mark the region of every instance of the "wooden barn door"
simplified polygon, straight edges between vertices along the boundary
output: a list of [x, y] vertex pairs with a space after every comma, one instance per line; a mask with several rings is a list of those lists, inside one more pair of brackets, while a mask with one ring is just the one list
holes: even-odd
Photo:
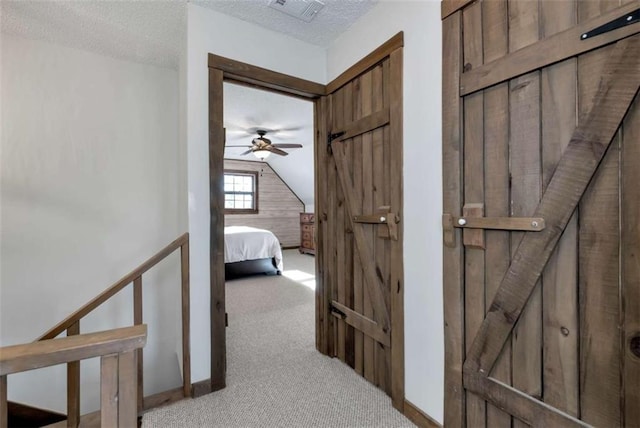
[[317, 257], [323, 289], [317, 296], [317, 347], [322, 352], [339, 358], [368, 380], [391, 395], [395, 406], [401, 409], [404, 401], [402, 230], [402, 87], [402, 49], [403, 37], [401, 32], [328, 85], [327, 96], [318, 101], [316, 115], [320, 130], [316, 146], [316, 184]]
[[640, 427], [640, 102], [637, 96], [640, 78], [640, 1], [598, 1], [496, 0], [476, 1], [444, 0], [443, 5], [443, 105], [445, 362], [445, 425], [475, 427], [569, 426]]

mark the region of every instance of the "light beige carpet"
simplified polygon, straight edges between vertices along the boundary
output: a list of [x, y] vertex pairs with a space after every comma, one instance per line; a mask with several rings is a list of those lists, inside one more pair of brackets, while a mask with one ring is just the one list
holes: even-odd
[[227, 282], [226, 297], [229, 326], [227, 330], [227, 388], [193, 400], [187, 400], [144, 414], [142, 426], [146, 428], [157, 427], [413, 427], [412, 423], [392, 407], [389, 397], [355, 373], [352, 369], [338, 360], [326, 357], [315, 351], [314, 324], [314, 270], [314, 257], [299, 254], [296, 250], [286, 250], [284, 256], [283, 276], [259, 276]]

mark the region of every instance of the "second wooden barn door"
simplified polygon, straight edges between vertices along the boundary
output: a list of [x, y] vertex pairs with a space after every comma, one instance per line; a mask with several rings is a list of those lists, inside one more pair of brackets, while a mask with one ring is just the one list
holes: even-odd
[[640, 427], [640, 103], [637, 96], [640, 78], [640, 1], [600, 1], [492, 0], [471, 2], [443, 1], [443, 77], [444, 233], [446, 372], [445, 425], [474, 427], [567, 426]]
[[402, 228], [400, 222], [402, 211], [402, 37], [400, 33], [328, 85], [328, 95], [317, 103], [316, 119], [321, 131], [316, 144], [316, 183], [317, 259], [323, 286], [317, 297], [317, 346], [320, 351], [339, 358], [368, 380], [391, 395], [395, 406], [401, 408], [404, 400], [402, 245]]

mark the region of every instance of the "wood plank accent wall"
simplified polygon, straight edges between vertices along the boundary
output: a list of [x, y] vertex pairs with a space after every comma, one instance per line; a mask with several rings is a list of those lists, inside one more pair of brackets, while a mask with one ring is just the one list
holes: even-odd
[[276, 236], [283, 247], [298, 247], [300, 243], [300, 224], [299, 213], [304, 211], [304, 204], [267, 163], [224, 159], [224, 169], [252, 171], [257, 171], [259, 175], [258, 180], [258, 200], [259, 214], [225, 214], [225, 226], [247, 226], [271, 230]]

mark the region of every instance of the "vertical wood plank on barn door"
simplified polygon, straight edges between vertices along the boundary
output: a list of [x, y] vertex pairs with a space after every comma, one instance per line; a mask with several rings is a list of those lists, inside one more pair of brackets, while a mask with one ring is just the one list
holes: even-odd
[[[484, 97], [482, 91], [464, 98], [464, 132], [465, 138], [464, 145], [463, 166], [465, 178], [464, 185], [464, 204], [484, 204], [484, 164], [483, 113]], [[465, 246], [464, 280], [465, 284], [465, 340], [467, 352], [485, 316], [485, 256], [484, 249], [470, 246]], [[477, 2], [463, 10], [464, 64], [464, 69], [469, 70], [483, 64], [482, 24], [482, 3]], [[486, 405], [484, 399], [471, 392], [467, 392], [467, 427], [486, 427]], [[476, 231], [463, 230], [463, 236]]]
[[[342, 208], [343, 218], [342, 228], [344, 240], [344, 257], [341, 262], [344, 267], [345, 304], [348, 308], [353, 309], [354, 292], [353, 275], [353, 251], [354, 251], [351, 221], [345, 201]], [[343, 88], [344, 94], [343, 103], [343, 124], [353, 121], [353, 109], [355, 86], [355, 82], [349, 82]], [[355, 334], [354, 327], [347, 324], [345, 331], [345, 361], [350, 367], [355, 368], [355, 345], [354, 340]], [[348, 152], [352, 153], [353, 149], [351, 146]], [[352, 156], [347, 156], [352, 163]], [[352, 172], [350, 169], [349, 174], [352, 179]], [[345, 192], [343, 192], [344, 197], [347, 197]]]
[[[388, 204], [390, 200], [389, 189], [389, 166], [385, 159], [389, 159], [390, 152], [388, 148], [386, 154], [384, 144], [390, 145], [389, 137], [385, 138], [385, 128], [388, 133], [388, 127], [381, 129], [376, 129], [369, 135], [371, 160], [373, 169], [372, 186], [371, 205], [372, 209]], [[371, 70], [370, 75], [371, 94], [369, 112], [374, 114], [389, 106], [388, 90], [389, 86], [389, 60], [387, 59]], [[387, 393], [391, 395], [390, 384], [385, 377], [389, 370], [388, 364], [390, 360], [389, 348], [383, 348], [380, 344], [372, 343], [375, 348], [375, 360], [378, 373], [376, 383], [381, 389], [385, 389]], [[389, 276], [391, 260], [387, 257], [389, 244], [388, 240], [376, 238], [377, 230], [371, 230], [375, 262], [385, 274]], [[390, 278], [386, 277], [383, 282], [390, 285]], [[387, 92], [385, 97], [385, 87]]]
[[[370, 213], [372, 209], [372, 197], [371, 186], [373, 185], [372, 178], [372, 154], [370, 140], [370, 136], [368, 133], [355, 138], [353, 144], [354, 156], [360, 156], [362, 174], [360, 182], [359, 198], [358, 202], [361, 207], [362, 213]], [[364, 377], [372, 383], [376, 384], [377, 375], [376, 362], [376, 342], [371, 338], [365, 337], [363, 345], [364, 365]], [[367, 73], [358, 78], [361, 89], [360, 108], [361, 106], [361, 117], [371, 114], [371, 78], [365, 79]], [[365, 290], [363, 303], [364, 315], [374, 320], [374, 315], [372, 303], [369, 294]], [[367, 231], [366, 228], [371, 228], [369, 224], [355, 227], [363, 227], [368, 246], [372, 244], [372, 230]], [[358, 143], [358, 147], [354, 147]]]
[[[401, 222], [397, 227], [397, 240], [390, 240], [390, 280], [387, 284], [390, 288], [387, 294], [390, 298], [391, 316], [392, 331], [391, 336], [391, 351], [387, 350], [388, 368], [386, 373], [390, 375], [390, 381], [392, 404], [398, 410], [403, 411], [405, 394], [404, 383], [404, 275], [403, 257], [404, 227]], [[389, 161], [389, 178], [388, 183], [392, 211], [398, 216], [398, 222], [403, 216], [403, 130], [403, 49], [397, 49], [390, 54], [389, 61], [389, 79], [385, 86], [389, 92], [390, 123], [388, 127]]]
[[329, 222], [330, 212], [327, 199], [332, 190], [328, 187], [329, 161], [327, 150], [327, 146], [330, 105], [329, 97], [323, 96], [314, 104], [315, 122], [318, 129], [318, 134], [315, 139], [315, 169], [317, 176], [315, 181], [316, 219], [317, 226], [316, 233], [316, 245], [318, 250], [315, 257], [318, 275], [322, 286], [317, 288], [316, 297], [316, 347], [322, 353], [329, 356], [334, 356], [334, 346], [333, 337], [334, 319], [329, 310], [331, 299], [331, 274], [334, 270], [331, 264], [332, 259], [329, 253], [331, 247], [328, 244], [327, 239], [331, 239], [329, 233]]
[[[344, 227], [345, 217], [344, 193], [339, 181], [335, 179], [336, 196], [334, 209], [335, 213], [334, 227], [333, 229], [335, 246], [336, 294], [334, 299], [346, 306], [346, 287], [344, 263], [344, 254], [345, 232]], [[334, 94], [332, 98], [333, 115], [332, 132], [344, 126], [344, 103], [345, 91], [343, 87]], [[336, 349], [337, 357], [344, 362], [346, 362], [346, 353], [345, 344], [347, 324], [341, 319], [337, 319]], [[334, 177], [337, 173], [338, 172], [334, 172]]]
[[[373, 189], [376, 169], [373, 163], [373, 157], [372, 136], [370, 131], [360, 136], [359, 142], [361, 145], [359, 149], [359, 154], [362, 160], [362, 187], [360, 193], [362, 200], [362, 213], [374, 213]], [[372, 340], [366, 343], [366, 378], [383, 389], [381, 382], [385, 379], [381, 374], [380, 363], [384, 361], [384, 355], [380, 351], [376, 342]], [[371, 72], [366, 72], [358, 78], [361, 87], [362, 95], [362, 117], [372, 114], [372, 79]], [[366, 245], [375, 253], [375, 246], [374, 225], [364, 224], [356, 227], [362, 227], [366, 240]], [[374, 313], [369, 295], [366, 292], [365, 305], [365, 315], [374, 318]]]
[[[352, 260], [353, 283], [354, 295], [354, 310], [361, 314], [365, 314], [364, 308], [366, 295], [364, 288], [362, 266], [358, 256], [354, 256]], [[363, 160], [360, 154], [362, 143], [362, 136], [356, 136], [350, 150], [350, 154], [352, 161], [352, 178], [355, 189], [361, 189], [363, 181]], [[360, 331], [356, 330], [354, 336], [355, 371], [360, 375], [364, 376], [365, 368], [365, 360], [364, 347], [365, 341], [373, 340]], [[359, 81], [354, 82], [353, 119], [356, 120], [362, 118], [362, 100], [363, 92]], [[358, 198], [355, 202], [356, 208], [362, 212], [362, 198]]]
[[[465, 396], [462, 378], [462, 368], [465, 354], [464, 341], [464, 324], [463, 257], [461, 229], [454, 229], [454, 245], [443, 247], [443, 282], [445, 345], [445, 356], [444, 425], [448, 427], [465, 427], [466, 415]], [[459, 81], [462, 68], [462, 13], [458, 11], [447, 17], [443, 22], [443, 87], [442, 91], [443, 113], [443, 209], [445, 213], [460, 213], [462, 209], [462, 195], [463, 177], [461, 172], [462, 156], [462, 134], [461, 130], [462, 106]]]
[[[619, 287], [619, 150], [620, 138], [618, 133], [614, 139], [579, 205], [579, 298], [581, 303], [580, 322], [580, 397], [581, 419], [595, 426], [621, 425], [620, 402], [620, 332], [618, 327], [620, 320]], [[613, 47], [605, 47], [578, 57], [578, 111], [581, 115], [590, 108], [593, 95], [597, 90], [603, 70]], [[578, 3], [578, 18], [580, 22], [598, 16], [607, 11], [618, 7], [619, 1], [594, 0]]]
[[[577, 256], [577, 214], [574, 214], [563, 234], [543, 273], [543, 398], [544, 402], [573, 416], [578, 416], [579, 376], [578, 339]], [[562, 62], [545, 68], [541, 71], [542, 169], [543, 188], [546, 188], [577, 123], [576, 112], [576, 58], [570, 58]], [[541, 17], [541, 36], [545, 38], [575, 26], [577, 18], [576, 2], [572, 1], [552, 2], [542, 1], [540, 5]]]
[[629, 427], [640, 426], [640, 367], [640, 355], [632, 353], [632, 339], [640, 336], [640, 215], [640, 192], [637, 187], [640, 182], [640, 97], [636, 96], [636, 100], [623, 124], [623, 130], [621, 164], [621, 249], [622, 259], [621, 264], [622, 270], [621, 274], [622, 286], [621, 294], [624, 304], [622, 354], [623, 370], [622, 376], [623, 386], [623, 401], [624, 417], [623, 424]]
[[[515, 217], [525, 217], [533, 214], [540, 200], [541, 194], [540, 123], [540, 73], [535, 71], [510, 81], [510, 142], [511, 206], [511, 215]], [[538, 398], [542, 396], [541, 374], [542, 360], [542, 334], [541, 281], [538, 281], [512, 333], [512, 382], [514, 387], [521, 391]], [[539, 18], [538, 1], [524, 1], [510, 0], [508, 5], [509, 9], [509, 50], [512, 52], [536, 42], [539, 37]], [[523, 236], [524, 232], [512, 232], [511, 247], [514, 252]], [[526, 426], [521, 422], [514, 419], [514, 428]]]
[[[485, 179], [485, 216], [490, 217], [508, 217], [510, 204], [508, 130], [509, 132], [509, 90], [508, 83], [504, 83], [484, 90], [484, 103]], [[508, 13], [506, 1], [484, 1], [482, 5], [482, 19], [484, 64], [508, 54]], [[485, 249], [485, 311], [490, 305], [509, 265], [510, 257], [510, 241], [509, 231], [485, 230]], [[511, 385], [511, 347], [505, 346], [490, 376]], [[491, 403], [487, 403], [486, 418], [486, 427], [511, 427], [511, 416]]]
[[[336, 169], [330, 154], [325, 149], [327, 190], [325, 200], [327, 212], [328, 212], [325, 238], [326, 248], [326, 263], [329, 279], [328, 285], [330, 302], [337, 299], [337, 285], [336, 252], [335, 245], [331, 244], [335, 241], [335, 231], [337, 215], [337, 190]], [[338, 320], [332, 316], [330, 338], [332, 352], [330, 355], [337, 357], [338, 353], [337, 344], [337, 331]], [[327, 106], [328, 117], [326, 119], [329, 125], [328, 132], [331, 133], [334, 113], [334, 97], [329, 96]]]

